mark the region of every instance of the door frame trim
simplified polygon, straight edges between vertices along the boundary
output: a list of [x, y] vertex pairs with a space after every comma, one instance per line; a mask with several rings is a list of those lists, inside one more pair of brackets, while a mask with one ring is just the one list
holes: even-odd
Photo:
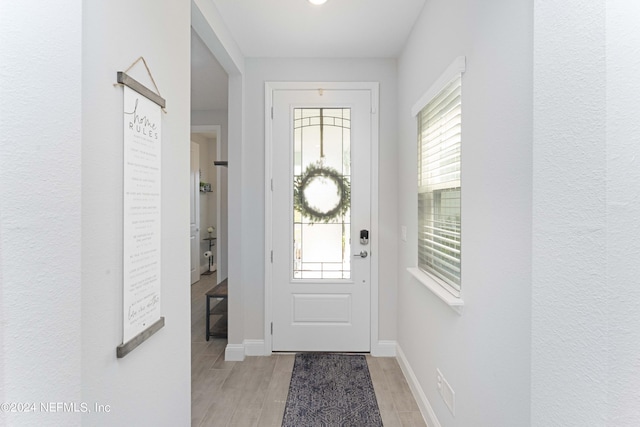
[[277, 90], [369, 90], [371, 95], [371, 223], [370, 249], [371, 253], [370, 291], [370, 352], [373, 356], [380, 354], [378, 334], [379, 304], [379, 259], [378, 255], [379, 229], [379, 186], [378, 182], [379, 170], [379, 82], [265, 82], [265, 188], [265, 245], [264, 249], [265, 259], [265, 284], [264, 350], [264, 355], [272, 355], [272, 346], [271, 323], [273, 319], [272, 314], [272, 281], [273, 265], [271, 261], [271, 253], [273, 240], [272, 225], [272, 194], [271, 185], [273, 161], [272, 124], [273, 92]]

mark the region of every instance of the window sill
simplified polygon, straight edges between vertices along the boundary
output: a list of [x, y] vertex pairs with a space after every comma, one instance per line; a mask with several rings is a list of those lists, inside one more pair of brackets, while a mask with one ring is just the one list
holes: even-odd
[[461, 316], [464, 305], [464, 301], [460, 298], [453, 295], [444, 289], [429, 276], [416, 267], [411, 267], [406, 269], [413, 277], [421, 283], [435, 295], [457, 313]]

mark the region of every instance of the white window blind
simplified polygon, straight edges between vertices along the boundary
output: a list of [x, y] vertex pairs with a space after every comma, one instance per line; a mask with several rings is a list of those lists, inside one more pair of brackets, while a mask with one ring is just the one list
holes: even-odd
[[418, 266], [421, 270], [434, 276], [454, 295], [459, 296], [461, 287], [461, 198], [460, 169], [461, 139], [461, 73], [452, 78], [422, 109], [418, 115]]

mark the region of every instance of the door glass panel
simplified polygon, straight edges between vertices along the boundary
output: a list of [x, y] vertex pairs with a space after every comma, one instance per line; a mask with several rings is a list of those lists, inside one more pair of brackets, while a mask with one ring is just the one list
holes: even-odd
[[293, 229], [294, 233], [293, 252], [293, 279], [351, 279], [350, 264], [350, 213], [351, 199], [350, 108], [294, 108], [293, 181], [294, 202]]

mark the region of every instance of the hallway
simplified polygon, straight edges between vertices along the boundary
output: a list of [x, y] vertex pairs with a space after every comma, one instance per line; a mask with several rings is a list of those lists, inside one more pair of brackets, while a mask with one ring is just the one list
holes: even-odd
[[[224, 353], [227, 340], [219, 338], [205, 339], [205, 294], [217, 281], [216, 274], [203, 277], [191, 287], [192, 352], [191, 356], [192, 386], [192, 427], [229, 426], [247, 427], [251, 426], [280, 427], [285, 407], [294, 359], [294, 354], [280, 354], [267, 357], [247, 357], [243, 362], [224, 362]], [[426, 426], [397, 361], [393, 358], [374, 358], [366, 356], [383, 423], [386, 427], [403, 426]]]

